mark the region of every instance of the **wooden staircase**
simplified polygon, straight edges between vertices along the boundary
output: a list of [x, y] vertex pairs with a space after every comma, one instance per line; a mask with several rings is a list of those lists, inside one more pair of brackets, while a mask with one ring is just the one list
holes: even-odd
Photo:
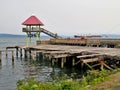
[[63, 38], [59, 36], [58, 35], [51, 32], [43, 28], [41, 28], [41, 32], [42, 32], [54, 38]]

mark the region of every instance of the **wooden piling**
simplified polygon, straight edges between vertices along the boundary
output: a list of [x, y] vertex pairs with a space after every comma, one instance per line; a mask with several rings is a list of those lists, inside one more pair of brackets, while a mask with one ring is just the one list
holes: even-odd
[[14, 62], [14, 51], [12, 51], [12, 62]]
[[36, 54], [35, 50], [33, 53], [32, 51], [32, 55], [30, 56], [32, 56], [32, 60], [35, 60]]
[[75, 64], [75, 58], [73, 56], [72, 62], [72, 66], [76, 65]]
[[8, 50], [6, 48], [6, 57], [8, 57]]
[[22, 48], [20, 48], [20, 56], [22, 59]]
[[64, 68], [64, 62], [65, 58], [63, 58], [65, 57], [61, 58], [61, 68]]
[[0, 50], [0, 63], [2, 59], [2, 52]]
[[84, 70], [83, 69], [84, 64], [85, 63], [81, 62], [81, 72], [82, 74]]
[[52, 66], [54, 66], [55, 60], [55, 58], [53, 58], [52, 60], [51, 58]]
[[16, 57], [18, 57], [18, 47], [16, 47]]
[[25, 59], [29, 56], [27, 56], [27, 51], [28, 50], [24, 49], [24, 57]]
[[29, 50], [29, 58], [32, 59], [31, 52], [31, 50]]

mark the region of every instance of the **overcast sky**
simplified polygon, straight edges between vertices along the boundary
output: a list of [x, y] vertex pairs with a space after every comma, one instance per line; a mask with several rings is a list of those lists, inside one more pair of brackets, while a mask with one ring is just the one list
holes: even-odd
[[0, 3], [0, 33], [22, 34], [24, 34], [22, 31], [22, 27], [21, 23], [26, 20], [26, 19], [32, 15], [34, 15], [40, 19], [44, 24], [46, 26], [42, 26], [46, 29], [58, 34], [62, 35], [87, 34], [120, 34], [120, 0], [1, 0]]

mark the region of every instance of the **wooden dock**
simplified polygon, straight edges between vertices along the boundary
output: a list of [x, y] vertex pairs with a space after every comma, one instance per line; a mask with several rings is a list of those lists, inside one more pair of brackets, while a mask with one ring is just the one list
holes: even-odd
[[8, 53], [11, 53], [11, 58], [14, 63], [14, 50], [9, 50], [5, 49], [7, 50], [0, 50], [0, 63], [2, 59], [2, 53], [6, 53], [6, 59], [8, 57]]
[[[120, 63], [120, 49], [116, 48], [109, 48], [93, 47], [88, 47], [74, 46], [58, 45], [39, 45], [35, 46], [28, 46], [30, 47], [22, 46], [8, 47], [6, 48], [7, 50], [11, 48], [17, 49], [16, 50], [16, 55], [18, 58], [18, 52], [21, 58], [24, 55], [24, 58], [31, 59], [33, 60], [40, 59], [41, 56], [44, 60], [49, 60], [53, 66], [59, 64], [60, 64], [60, 65], [62, 69], [65, 65], [69, 65], [73, 67], [75, 66], [79, 66], [82, 69], [86, 66], [90, 68], [91, 69], [95, 68], [93, 67], [103, 66], [108, 69], [112, 70], [112, 68], [110, 64], [113, 64], [113, 61], [116, 66], [119, 61], [119, 65]], [[115, 57], [118, 59], [116, 60], [113, 58], [112, 60], [111, 57]], [[24, 50], [24, 54], [23, 53]], [[111, 58], [108, 58], [109, 57]]]
[[53, 39], [40, 41], [40, 40], [37, 41], [37, 45], [43, 44], [47, 44], [60, 45], [72, 45], [85, 46], [100, 47], [108, 47], [112, 48], [117, 47], [120, 45], [120, 39], [115, 38], [117, 39], [113, 38], [100, 38], [86, 39], [81, 39], [69, 38], [65, 38], [63, 39]]

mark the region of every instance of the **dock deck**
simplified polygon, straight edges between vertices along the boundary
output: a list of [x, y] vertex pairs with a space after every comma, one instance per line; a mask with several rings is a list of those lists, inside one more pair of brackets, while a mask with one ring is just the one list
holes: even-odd
[[21, 48], [26, 49], [24, 48], [29, 48], [37, 50], [41, 50], [52, 51], [62, 51], [60, 52], [64, 51], [62, 52], [74, 53], [87, 52], [91, 52], [95, 53], [104, 54], [112, 56], [120, 56], [120, 48], [110, 48], [96, 47], [89, 47], [85, 46], [87, 47], [77, 46], [73, 46], [59, 45], [39, 45], [37, 46], [33, 46], [29, 47], [21, 46]]
[[[81, 70], [85, 65], [88, 66], [91, 70], [93, 65], [94, 67], [100, 65], [102, 65], [111, 70], [113, 69], [110, 66], [110, 64], [118, 64], [118, 61], [120, 65], [120, 49], [118, 48], [109, 48], [97, 47], [77, 46], [58, 45], [44, 45], [40, 44], [42, 45], [31, 46], [25, 47], [27, 46], [15, 46], [16, 52], [17, 54], [15, 55], [18, 55], [18, 51], [20, 51], [20, 56], [22, 56], [22, 50], [24, 50], [24, 55], [25, 59], [27, 56], [27, 58], [35, 60], [36, 58], [40, 58], [42, 54], [43, 59], [47, 59], [51, 60], [52, 65], [55, 65], [56, 62], [59, 61], [61, 66], [62, 69], [66, 64], [71, 64], [71, 66], [75, 66], [79, 64], [81, 64]], [[109, 57], [113, 57], [117, 58], [117, 62], [116, 60], [107, 60], [107, 61], [105, 60], [106, 56]], [[92, 63], [92, 67], [91, 64], [88, 63]], [[6, 48], [9, 49], [9, 47]], [[10, 48], [12, 48], [11, 46]], [[96, 64], [93, 64], [94, 63]]]

